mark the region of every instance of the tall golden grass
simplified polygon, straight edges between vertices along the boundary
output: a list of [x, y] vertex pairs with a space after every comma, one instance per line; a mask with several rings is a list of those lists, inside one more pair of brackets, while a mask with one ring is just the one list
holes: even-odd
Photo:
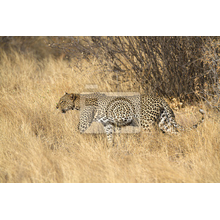
[[[31, 56], [25, 57], [15, 52], [9, 56], [1, 50], [0, 75], [0, 182], [75, 182], [82, 183], [97, 182], [101, 183], [128, 182], [148, 182], [155, 183], [160, 182], [164, 183], [171, 182], [220, 182], [220, 154], [219, 150], [220, 142], [219, 132], [220, 128], [219, 123], [209, 118], [203, 124], [193, 131], [182, 133], [178, 136], [172, 136], [155, 131], [151, 134], [131, 134], [115, 135], [115, 147], [107, 147], [105, 134], [81, 134], [76, 130], [79, 119], [79, 111], [70, 111], [63, 115], [55, 108], [56, 104], [65, 91], [79, 93], [85, 91], [85, 86], [89, 84], [98, 84], [98, 90], [111, 92], [116, 90], [110, 85], [107, 77], [111, 78], [111, 74], [95, 60], [93, 62], [81, 61], [82, 62], [57, 60], [50, 58], [40, 61]], [[197, 120], [197, 107], [193, 111], [188, 107], [177, 113], [177, 121], [188, 126]], [[129, 86], [123, 88], [128, 91]]]

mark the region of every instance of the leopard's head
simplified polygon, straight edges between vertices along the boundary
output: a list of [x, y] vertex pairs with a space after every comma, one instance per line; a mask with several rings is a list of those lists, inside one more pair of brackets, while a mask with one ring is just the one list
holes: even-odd
[[56, 107], [58, 109], [63, 113], [65, 113], [69, 110], [75, 110], [73, 109], [79, 110], [80, 108], [80, 96], [79, 94], [69, 93], [65, 93], [63, 97], [61, 97]]

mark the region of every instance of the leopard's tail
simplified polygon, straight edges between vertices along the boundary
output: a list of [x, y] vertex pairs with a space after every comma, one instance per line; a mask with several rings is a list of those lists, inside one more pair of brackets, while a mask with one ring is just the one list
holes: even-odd
[[202, 114], [202, 118], [194, 125], [188, 128], [186, 128], [178, 124], [177, 123], [175, 127], [179, 130], [182, 131], [183, 131], [195, 129], [201, 124], [204, 122], [205, 118], [205, 111], [202, 109], [201, 109], [198, 111]]
[[202, 109], [201, 109], [198, 111], [202, 114], [202, 118], [196, 123], [198, 124], [193, 125], [191, 129], [194, 129], [198, 127], [198, 125], [202, 124], [204, 122], [205, 118], [205, 111]]

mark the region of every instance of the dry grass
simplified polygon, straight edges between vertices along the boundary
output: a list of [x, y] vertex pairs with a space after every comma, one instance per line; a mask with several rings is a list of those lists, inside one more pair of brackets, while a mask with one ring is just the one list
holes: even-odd
[[[71, 111], [63, 115], [55, 109], [56, 104], [65, 91], [70, 92], [84, 92], [86, 84], [97, 84], [100, 91], [114, 91], [107, 81], [98, 75], [103, 73], [111, 79], [110, 73], [103, 67], [97, 65], [96, 61], [89, 63], [85, 61], [77, 64], [59, 60], [48, 59], [40, 62], [31, 57], [27, 58], [15, 53], [13, 59], [9, 58], [5, 53], [1, 51], [0, 79], [0, 182], [131, 182], [220, 182], [220, 156], [219, 152], [220, 140], [219, 136], [220, 124], [208, 118], [205, 123], [197, 129], [177, 136], [166, 135], [157, 132], [150, 135], [146, 133], [116, 136], [117, 145], [111, 148], [107, 148], [105, 135], [97, 135], [81, 134], [76, 130], [80, 113]], [[183, 113], [190, 112], [192, 115], [177, 113], [177, 119], [183, 124], [185, 118], [188, 118], [187, 125], [196, 119], [189, 109], [185, 108]]]

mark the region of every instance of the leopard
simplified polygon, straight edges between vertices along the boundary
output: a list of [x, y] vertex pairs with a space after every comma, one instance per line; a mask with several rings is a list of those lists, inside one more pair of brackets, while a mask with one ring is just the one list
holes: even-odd
[[196, 129], [200, 124], [204, 122], [205, 111], [201, 109], [198, 111], [202, 114], [202, 118], [194, 125], [192, 127], [186, 128], [178, 124], [175, 119], [175, 114], [168, 104], [163, 98], [156, 95], [137, 94], [132, 96], [108, 96], [105, 94], [97, 92], [95, 93], [86, 94], [68, 93], [66, 92], [60, 99], [56, 106], [63, 114], [70, 110], [80, 110], [80, 121], [78, 125], [78, 129], [82, 134], [90, 127], [93, 122], [98, 122], [102, 124], [107, 137], [107, 141], [112, 144], [113, 140], [113, 134], [116, 128], [120, 130], [122, 127], [129, 126], [140, 126], [143, 131], [151, 132], [152, 128], [156, 127], [164, 133], [173, 134], [177, 134], [181, 131]]

